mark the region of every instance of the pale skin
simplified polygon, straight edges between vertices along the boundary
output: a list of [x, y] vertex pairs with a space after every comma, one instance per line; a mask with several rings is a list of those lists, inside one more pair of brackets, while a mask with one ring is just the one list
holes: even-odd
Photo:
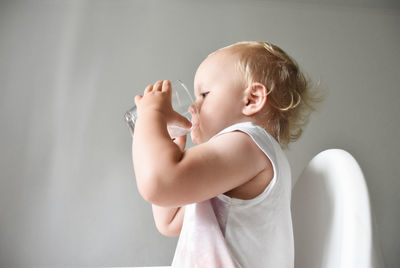
[[[237, 131], [224, 134], [211, 139], [218, 132], [235, 123], [250, 121], [256, 123], [255, 115], [267, 107], [267, 90], [264, 85], [256, 82], [247, 87], [240, 76], [234, 68], [235, 57], [228, 51], [221, 51], [206, 58], [199, 67], [195, 76], [195, 90], [196, 100], [191, 109], [192, 123], [172, 110], [171, 101], [171, 86], [168, 80], [156, 82], [145, 89], [143, 96], [139, 95], [135, 98], [138, 114], [132, 145], [133, 162], [138, 188], [144, 199], [151, 203], [155, 222], [158, 230], [166, 236], [178, 236], [182, 226], [185, 205], [204, 201], [223, 193], [231, 197], [250, 200], [260, 194], [268, 185], [273, 176], [273, 170], [270, 161], [247, 134]], [[189, 128], [193, 125], [191, 136], [196, 146], [185, 151], [186, 136], [171, 140], [166, 129], [171, 122]]]

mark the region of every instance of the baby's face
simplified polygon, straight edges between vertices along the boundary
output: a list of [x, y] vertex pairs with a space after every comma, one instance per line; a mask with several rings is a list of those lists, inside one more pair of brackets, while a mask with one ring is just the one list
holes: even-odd
[[242, 114], [242, 110], [245, 104], [244, 94], [245, 90], [245, 84], [241, 74], [235, 69], [236, 56], [227, 51], [223, 50], [209, 56], [202, 62], [197, 70], [194, 81], [194, 90], [196, 98], [194, 105], [197, 109], [197, 113], [192, 112], [192, 117], [193, 129], [191, 133], [192, 139], [195, 144], [199, 144], [208, 140], [213, 136], [225, 128], [235, 123], [245, 121], [246, 117]]

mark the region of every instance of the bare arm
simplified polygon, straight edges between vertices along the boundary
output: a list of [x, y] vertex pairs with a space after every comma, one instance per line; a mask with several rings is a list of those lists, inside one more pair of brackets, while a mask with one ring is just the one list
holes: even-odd
[[174, 123], [190, 129], [191, 123], [184, 117], [173, 111], [171, 103], [171, 89], [169, 81], [163, 83], [162, 91], [160, 88], [161, 83], [159, 81], [153, 85], [150, 85], [145, 89], [143, 97], [139, 95], [134, 99], [137, 107], [138, 118], [136, 122], [132, 145], [132, 156], [138, 189], [144, 199], [151, 202], [148, 195], [154, 192], [152, 190], [158, 183], [153, 179], [158, 176], [168, 176], [168, 174], [161, 174], [160, 170], [171, 166], [170, 161], [174, 162], [179, 161], [183, 154], [183, 148], [175, 143], [170, 137], [167, 130], [167, 123]]
[[182, 227], [185, 209], [185, 207], [179, 207], [175, 208], [163, 207], [152, 204], [152, 208], [154, 220], [157, 228], [160, 233], [166, 236], [179, 236]]
[[[184, 216], [185, 210], [185, 206], [179, 207], [164, 207], [152, 204], [152, 208], [154, 220], [157, 228], [160, 233], [166, 236], [173, 237], [179, 236], [183, 223]], [[181, 152], [183, 152], [186, 144], [186, 135], [178, 138], [173, 140], [173, 141], [179, 148]]]
[[[140, 163], [139, 167], [145, 169], [152, 169], [152, 172], [144, 176], [136, 175], [139, 184], [145, 185], [143, 197], [152, 204], [169, 207], [177, 207], [192, 203], [205, 201], [222, 193], [227, 192], [249, 181], [266, 168], [267, 158], [247, 134], [240, 132], [230, 132], [217, 137], [205, 143], [193, 147], [184, 152], [182, 158], [175, 159], [172, 154], [153, 155], [154, 161], [148, 162], [143, 159], [137, 159]], [[152, 146], [150, 142], [147, 146]]]

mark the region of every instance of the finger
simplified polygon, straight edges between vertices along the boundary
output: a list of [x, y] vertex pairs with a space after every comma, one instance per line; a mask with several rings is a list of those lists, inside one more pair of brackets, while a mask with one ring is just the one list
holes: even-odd
[[191, 121], [187, 119], [187, 118], [183, 116], [178, 113], [175, 112], [174, 116], [170, 123], [173, 124], [177, 124], [175, 125], [181, 126], [188, 129], [192, 127], [192, 125]]
[[184, 151], [186, 143], [186, 136], [181, 136], [176, 138], [175, 137], [174, 142], [177, 144], [181, 151]]
[[171, 84], [169, 80], [164, 80], [162, 86], [162, 90], [163, 92], [167, 92], [171, 90]]
[[153, 90], [156, 91], [161, 91], [162, 89], [162, 80], [157, 81], [154, 85]]
[[134, 97], [136, 98], [134, 99], [136, 106], [137, 106], [140, 101], [143, 97], [142, 95], [138, 95]]
[[144, 92], [144, 93], [148, 93], [152, 91], [153, 87], [153, 85], [151, 84], [147, 86]]

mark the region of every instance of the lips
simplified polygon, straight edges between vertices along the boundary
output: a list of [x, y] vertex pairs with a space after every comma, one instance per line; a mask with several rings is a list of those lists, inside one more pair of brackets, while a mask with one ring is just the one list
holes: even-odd
[[192, 124], [191, 131], [197, 130], [196, 129], [199, 127], [199, 123], [194, 123], [192, 120]]
[[199, 125], [200, 124], [192, 124], [191, 132], [192, 131], [193, 131], [197, 129]]
[[199, 144], [198, 138], [199, 138], [198, 136], [199, 134], [197, 130], [199, 126], [199, 125], [198, 121], [192, 119], [192, 125], [190, 135], [193, 143], [197, 145], [198, 144]]
[[198, 127], [199, 123], [199, 119], [197, 115], [193, 114], [192, 115], [191, 121], [192, 125], [192, 129], [194, 129]]

